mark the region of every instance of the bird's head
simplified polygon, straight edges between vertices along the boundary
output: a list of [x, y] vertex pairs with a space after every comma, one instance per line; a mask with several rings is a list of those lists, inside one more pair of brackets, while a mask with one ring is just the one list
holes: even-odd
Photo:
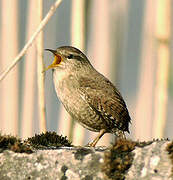
[[70, 46], [62, 46], [64, 47], [60, 47], [55, 50], [49, 49], [44, 49], [48, 51], [49, 51], [54, 54], [54, 59], [52, 63], [47, 68], [46, 67], [44, 71], [47, 71], [49, 69], [66, 68], [71, 69], [75, 68], [76, 69], [80, 69], [80, 67], [82, 67], [86, 65], [90, 65], [90, 63], [86, 56], [78, 49], [74, 47]]

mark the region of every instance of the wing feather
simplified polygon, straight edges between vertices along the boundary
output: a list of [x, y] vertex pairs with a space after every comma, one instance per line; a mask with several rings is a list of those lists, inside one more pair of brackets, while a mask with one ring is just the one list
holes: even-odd
[[128, 131], [129, 133], [128, 126], [130, 121], [130, 117], [125, 103], [121, 95], [117, 89], [115, 87], [109, 80], [99, 76], [102, 79], [90, 79], [85, 77], [81, 77], [79, 83], [80, 83], [80, 87], [79, 89], [84, 100], [98, 113], [103, 117], [109, 127], [114, 127], [124, 131]]

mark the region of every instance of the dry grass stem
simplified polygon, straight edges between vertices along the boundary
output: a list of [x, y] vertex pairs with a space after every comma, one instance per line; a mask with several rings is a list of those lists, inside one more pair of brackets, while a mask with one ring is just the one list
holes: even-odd
[[166, 121], [167, 107], [168, 87], [168, 79], [169, 69], [170, 53], [170, 49], [169, 44], [170, 38], [171, 8], [171, 1], [169, 0], [164, 0], [166, 1], [159, 0], [157, 3], [157, 10], [156, 35], [156, 39], [158, 43], [157, 46], [157, 65], [156, 84], [155, 91], [154, 112], [154, 119], [153, 128], [154, 126], [153, 133], [153, 137], [159, 138], [163, 138], [164, 137], [164, 133]]
[[[46, 127], [46, 116], [45, 99], [45, 95], [44, 97], [45, 91], [44, 87], [45, 81], [45, 73], [42, 73], [44, 69], [43, 54], [43, 31], [41, 31], [37, 39], [37, 76], [38, 94], [39, 113], [40, 121], [40, 132], [46, 132], [47, 128]], [[37, 1], [38, 7], [38, 15], [39, 21], [40, 23], [42, 19], [43, 5], [43, 0], [39, 0]]]
[[20, 52], [9, 66], [1, 73], [0, 77], [0, 81], [3, 80], [10, 70], [19, 62], [21, 57], [25, 54], [27, 50], [32, 44], [35, 39], [39, 33], [47, 23], [48, 21], [55, 12], [57, 7], [59, 6], [62, 1], [63, 0], [58, 0], [53, 4], [55, 5], [52, 5], [49, 11], [45, 17], [39, 25], [37, 29], [34, 33], [30, 39], [26, 44], [22, 50]]

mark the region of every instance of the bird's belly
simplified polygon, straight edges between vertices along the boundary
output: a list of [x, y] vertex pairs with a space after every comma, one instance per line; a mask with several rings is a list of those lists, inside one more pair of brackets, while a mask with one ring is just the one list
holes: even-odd
[[[101, 116], [98, 115], [96, 111], [95, 111], [90, 107], [88, 103], [87, 103], [80, 97], [75, 97], [75, 99], [74, 100], [72, 96], [71, 98], [72, 100], [70, 104], [68, 100], [64, 101], [62, 101], [66, 109], [72, 117], [74, 119], [78, 121], [81, 125], [90, 130], [95, 131], [100, 131], [101, 129], [105, 129], [104, 121]], [[69, 103], [66, 103], [67, 102]]]
[[63, 88], [59, 87], [56, 87], [56, 89], [57, 95], [60, 100], [69, 114], [71, 115], [73, 119], [78, 121], [81, 125], [88, 129], [92, 131], [99, 131], [102, 129], [107, 129], [107, 127], [103, 118], [94, 110], [90, 106], [80, 95], [80, 93], [76, 90], [72, 88], [71, 89], [67, 88], [63, 85]]

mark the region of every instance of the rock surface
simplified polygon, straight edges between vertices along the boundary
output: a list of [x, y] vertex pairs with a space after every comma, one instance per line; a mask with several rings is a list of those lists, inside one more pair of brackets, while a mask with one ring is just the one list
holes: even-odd
[[[31, 154], [21, 153], [15, 153], [11, 151], [7, 150], [3, 151], [0, 155], [0, 179], [3, 180], [13, 179], [15, 180], [26, 179], [55, 180], [53, 179], [62, 180], [79, 180], [77, 179], [86, 180], [96, 180], [107, 179], [103, 171], [105, 152], [110, 150], [108, 148], [102, 147], [95, 148], [83, 147], [65, 147], [54, 150], [39, 150]], [[143, 147], [137, 147], [130, 153], [133, 153], [133, 160], [132, 164], [124, 175], [126, 179], [140, 180], [138, 179], [147, 180], [172, 179], [172, 165], [170, 157], [166, 148], [171, 141], [157, 141]]]
[[168, 142], [162, 141], [158, 142], [154, 142], [150, 145], [144, 147], [142, 148], [138, 147], [137, 146], [133, 152], [135, 154], [134, 157], [132, 165], [129, 169], [127, 175], [126, 174], [126, 179], [133, 180], [140, 180], [138, 179], [145, 180], [169, 180], [173, 179], [173, 176], [171, 176], [172, 164], [169, 156], [168, 155], [168, 151], [167, 153], [166, 148], [168, 144]]
[[98, 150], [97, 151], [91, 148], [61, 148], [57, 150], [38, 150], [37, 152], [30, 154], [20, 153], [16, 153], [7, 150], [0, 154], [0, 179], [3, 180], [13, 179], [17, 180], [24, 179], [47, 179], [51, 180], [58, 179], [62, 180], [71, 179], [78, 179], [89, 180], [94, 178], [99, 180], [103, 178], [103, 173], [101, 173], [100, 168], [101, 162], [103, 162], [103, 152]]

